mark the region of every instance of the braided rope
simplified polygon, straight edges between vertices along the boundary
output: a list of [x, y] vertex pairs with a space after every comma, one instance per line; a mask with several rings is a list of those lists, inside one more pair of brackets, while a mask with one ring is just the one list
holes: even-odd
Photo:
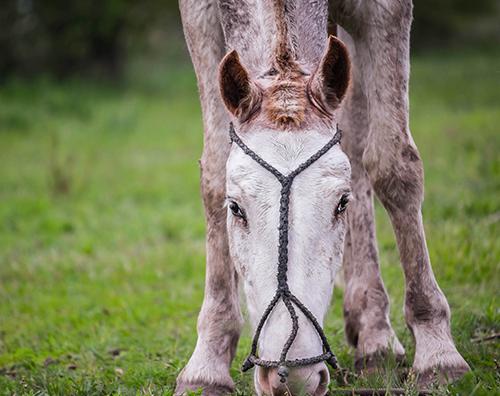
[[[334, 369], [338, 369], [338, 362], [330, 347], [323, 330], [312, 313], [296, 296], [291, 293], [287, 282], [288, 256], [289, 206], [292, 183], [297, 176], [326, 153], [332, 147], [340, 142], [342, 133], [337, 127], [336, 132], [332, 139], [328, 142], [317, 152], [288, 175], [284, 175], [271, 165], [265, 161], [246, 145], [235, 132], [234, 126], [231, 122], [229, 131], [231, 142], [237, 144], [243, 152], [276, 177], [281, 184], [281, 191], [279, 215], [279, 221], [278, 270], [277, 274], [278, 288], [275, 295], [264, 312], [257, 326], [252, 343], [250, 353], [242, 366], [242, 371], [247, 371], [255, 365], [268, 368], [277, 367], [281, 383], [286, 382], [289, 367], [297, 367], [310, 365], [324, 361], [330, 364]], [[267, 320], [281, 298], [290, 315], [292, 322], [292, 330], [281, 352], [279, 361], [263, 360], [257, 356], [258, 341], [263, 327]], [[294, 304], [313, 325], [322, 342], [323, 353], [314, 357], [290, 360], [286, 357], [298, 333], [299, 325], [298, 318]]]

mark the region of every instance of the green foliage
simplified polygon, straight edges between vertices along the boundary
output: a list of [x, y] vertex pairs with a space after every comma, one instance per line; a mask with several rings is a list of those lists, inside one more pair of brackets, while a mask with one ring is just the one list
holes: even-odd
[[[30, 84], [12, 81], [0, 89], [0, 159], [0, 395], [172, 395], [176, 375], [188, 359], [196, 341], [196, 318], [202, 300], [204, 277], [204, 219], [199, 191], [197, 159], [201, 154], [202, 128], [195, 82], [190, 69], [172, 68], [166, 73], [142, 69], [140, 81], [120, 87], [69, 81], [59, 84], [44, 79]], [[498, 126], [500, 122], [496, 71], [500, 69], [500, 53], [491, 54], [439, 55], [416, 58], [412, 64], [411, 127], [425, 164], [426, 180], [425, 223], [429, 247], [437, 279], [449, 299], [452, 309], [452, 331], [459, 348], [474, 371], [448, 389], [437, 389], [435, 394], [468, 395], [498, 394], [498, 342], [473, 343], [470, 339], [499, 331], [498, 296], [500, 249], [498, 242], [500, 177]], [[412, 339], [402, 316], [404, 283], [392, 230], [382, 208], [376, 206], [383, 276], [392, 299], [391, 319], [408, 352], [408, 363], [413, 355]], [[353, 369], [352, 352], [344, 341], [341, 301], [342, 291], [337, 288], [325, 329], [343, 367]], [[240, 395], [250, 395], [252, 387], [251, 374], [240, 374], [239, 366], [248, 350], [251, 335], [246, 327], [231, 371]], [[411, 383], [402, 384], [392, 361], [381, 375], [355, 380], [352, 386], [405, 386], [411, 394], [416, 394]], [[55, 188], [57, 178], [67, 181], [68, 189]]]

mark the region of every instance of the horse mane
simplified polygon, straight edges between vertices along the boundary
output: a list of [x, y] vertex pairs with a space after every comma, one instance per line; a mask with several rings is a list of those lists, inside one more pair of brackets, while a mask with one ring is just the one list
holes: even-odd
[[268, 95], [268, 100], [265, 108], [267, 115], [273, 123], [280, 127], [300, 126], [304, 120], [307, 100], [304, 76], [297, 61], [296, 50], [294, 43], [296, 40], [289, 30], [293, 30], [295, 5], [294, 0], [273, 0], [277, 31], [274, 49], [273, 69], [276, 71], [276, 80], [267, 91]]
[[294, 0], [273, 0], [274, 11], [275, 15], [277, 33], [274, 51], [274, 65], [278, 72], [285, 74], [295, 70], [299, 67], [296, 62], [296, 49], [294, 43], [297, 40], [294, 40], [290, 31], [294, 24], [294, 19], [295, 5]]

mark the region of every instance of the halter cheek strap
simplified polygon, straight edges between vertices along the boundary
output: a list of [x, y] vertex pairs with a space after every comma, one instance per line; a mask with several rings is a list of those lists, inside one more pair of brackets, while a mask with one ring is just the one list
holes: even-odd
[[[243, 151], [247, 155], [277, 178], [281, 185], [281, 193], [279, 215], [279, 221], [278, 270], [277, 275], [278, 287], [276, 293], [263, 314], [257, 326], [252, 343], [251, 351], [242, 366], [242, 371], [247, 371], [255, 365], [268, 368], [277, 367], [281, 382], [285, 383], [288, 376], [288, 368], [311, 365], [320, 362], [325, 361], [331, 365], [334, 370], [338, 368], [337, 360], [329, 345], [323, 330], [315, 317], [307, 307], [290, 291], [287, 281], [288, 258], [289, 208], [291, 188], [295, 177], [324, 155], [332, 147], [340, 142], [342, 133], [337, 127], [336, 132], [332, 139], [317, 152], [288, 175], [284, 175], [271, 165], [265, 161], [245, 144], [235, 132], [233, 124], [231, 122], [229, 132], [232, 143], [236, 143]], [[273, 310], [280, 300], [282, 300], [290, 315], [292, 322], [291, 332], [283, 348], [278, 361], [264, 360], [257, 356], [258, 341], [263, 327]], [[313, 357], [290, 360], [287, 359], [287, 355], [297, 335], [299, 327], [298, 318], [295, 307], [299, 309], [314, 327], [322, 342], [323, 353]]]

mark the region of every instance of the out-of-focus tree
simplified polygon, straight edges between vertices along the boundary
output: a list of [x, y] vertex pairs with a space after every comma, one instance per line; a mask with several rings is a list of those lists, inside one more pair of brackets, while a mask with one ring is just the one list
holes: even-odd
[[[179, 48], [181, 41], [178, 0], [3, 0], [0, 9], [0, 81], [12, 74], [23, 75], [47, 74], [58, 77], [88, 74], [102, 74], [115, 77], [119, 76], [132, 47], [129, 43], [142, 44], [160, 38], [163, 46], [159, 51], [164, 51], [165, 45]], [[413, 46], [416, 50], [437, 46], [441, 47], [468, 42], [472, 44], [487, 41], [498, 40], [500, 36], [500, 25], [498, 21], [500, 13], [500, 2], [496, 0], [414, 0]], [[186, 52], [173, 51], [182, 58]]]
[[412, 38], [413, 48], [420, 50], [427, 48], [461, 45], [487, 44], [492, 41], [500, 39], [500, 2], [493, 0], [414, 0], [414, 18], [412, 32]]
[[170, 0], [36, 0], [5, 0], [0, 9], [0, 78], [12, 73], [23, 74], [49, 73], [58, 77], [65, 77], [73, 74], [104, 73], [111, 76], [119, 74], [126, 56], [126, 40], [131, 37], [138, 38], [144, 36], [154, 26], [166, 21], [177, 13], [177, 2]]

